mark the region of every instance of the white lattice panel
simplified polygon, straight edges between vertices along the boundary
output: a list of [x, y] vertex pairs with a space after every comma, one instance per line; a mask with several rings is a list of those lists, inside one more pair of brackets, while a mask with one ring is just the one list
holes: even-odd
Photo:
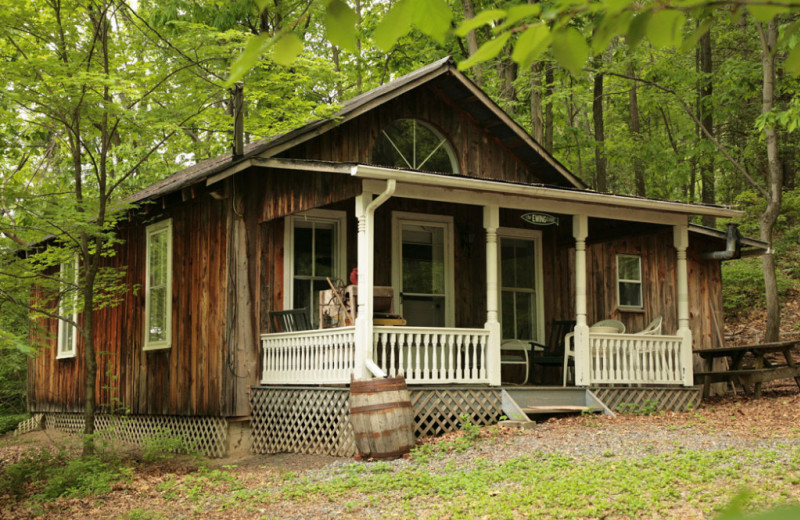
[[700, 404], [701, 396], [701, 389], [697, 387], [680, 388], [648, 387], [595, 387], [590, 389], [611, 411], [617, 411], [621, 408], [648, 408], [657, 411], [686, 411]]
[[14, 436], [28, 433], [34, 431], [43, 429], [43, 420], [44, 416], [40, 413], [35, 413], [29, 418], [19, 423], [17, 427], [14, 432]]
[[[210, 417], [150, 416], [122, 416], [98, 414], [95, 419], [95, 430], [100, 438], [114, 439], [141, 445], [150, 438], [161, 436], [181, 437], [198, 451], [209, 457], [221, 457], [225, 455], [227, 443], [228, 425], [226, 418]], [[79, 413], [47, 413], [45, 420], [46, 428], [71, 433], [81, 433], [84, 428], [84, 416]]]
[[251, 390], [251, 418], [252, 452], [263, 454], [287, 452], [294, 453], [323, 454], [338, 456], [351, 456], [355, 454], [355, 440], [349, 416], [349, 388], [294, 388], [258, 387]]
[[460, 429], [460, 415], [468, 415], [472, 424], [487, 425], [496, 423], [502, 412], [502, 401], [500, 389], [478, 388], [428, 388], [422, 389], [410, 388], [411, 400], [415, 413], [416, 437], [433, 436]]

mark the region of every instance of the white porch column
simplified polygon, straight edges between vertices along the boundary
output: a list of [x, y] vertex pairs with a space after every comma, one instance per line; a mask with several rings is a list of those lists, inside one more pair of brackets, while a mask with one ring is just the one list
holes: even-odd
[[498, 272], [499, 266], [498, 262], [497, 229], [499, 225], [499, 206], [493, 205], [483, 207], [483, 221], [486, 232], [486, 251], [487, 319], [485, 327], [489, 332], [489, 340], [487, 352], [488, 374], [490, 385], [497, 386], [501, 384], [501, 373], [500, 352], [502, 337], [501, 327], [498, 318]]
[[368, 352], [372, 347], [372, 301], [371, 294], [374, 241], [372, 220], [374, 215], [366, 210], [372, 200], [373, 194], [368, 192], [364, 192], [355, 198], [355, 210], [357, 221], [357, 253], [358, 287], [357, 314], [355, 325], [355, 357], [354, 378], [359, 379], [369, 378], [369, 373], [366, 367]]
[[690, 327], [687, 255], [688, 241], [688, 224], [674, 225], [674, 246], [677, 251], [677, 286], [678, 326], [677, 335], [682, 338], [681, 358], [683, 370], [683, 386], [690, 386], [694, 385], [692, 351], [693, 339]]
[[573, 215], [573, 234], [575, 241], [575, 297], [576, 325], [574, 330], [575, 356], [575, 386], [587, 386], [590, 382], [590, 373], [591, 355], [589, 341], [589, 328], [587, 322], [587, 295], [586, 239], [588, 235], [588, 215]]

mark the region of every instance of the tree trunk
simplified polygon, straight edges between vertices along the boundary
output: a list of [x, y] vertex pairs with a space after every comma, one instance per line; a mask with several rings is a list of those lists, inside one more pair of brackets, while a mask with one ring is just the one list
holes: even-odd
[[[710, 135], [714, 136], [713, 117], [713, 112], [711, 104], [712, 88], [712, 53], [710, 32], [706, 32], [699, 40], [699, 61], [701, 76], [698, 86], [698, 107], [701, 123]], [[701, 195], [703, 204], [715, 204], [715, 199], [714, 159], [712, 154], [705, 154], [700, 163], [702, 190]], [[701, 224], [715, 228], [716, 220], [713, 216], [703, 216]], [[708, 135], [700, 130], [700, 138], [705, 141], [709, 139]], [[702, 147], [705, 149], [710, 147]]]
[[545, 96], [544, 137], [544, 143], [545, 150], [549, 153], [553, 154], [553, 128], [554, 122], [552, 101], [554, 77], [553, 66], [545, 65]]
[[[593, 115], [595, 146], [595, 189], [600, 192], [608, 192], [606, 161], [604, 150], [604, 138], [603, 97], [603, 72], [597, 72], [594, 77], [593, 104]], [[595, 58], [595, 67], [599, 68], [602, 64], [601, 58]]]
[[542, 144], [544, 133], [542, 113], [542, 99], [543, 77], [544, 67], [542, 62], [536, 62], [531, 67], [530, 109], [531, 129], [531, 134], [538, 143]]
[[[473, 29], [466, 35], [467, 49], [470, 56], [472, 56], [479, 49], [476, 31]], [[474, 18], [475, 14], [475, 9], [473, 0], [462, 0], [462, 4], [465, 20]], [[483, 69], [482, 64], [478, 64], [473, 67], [473, 79], [477, 86], [482, 87], [482, 75]]]
[[[631, 124], [631, 131], [634, 142], [633, 166], [635, 182], [635, 192], [637, 196], [645, 197], [646, 193], [645, 188], [644, 165], [639, 154], [641, 145], [640, 126], [640, 121], [637, 91], [637, 82], [633, 80], [629, 94], [629, 101]], [[628, 63], [628, 75], [635, 78], [633, 63]]]
[[[767, 314], [765, 341], [770, 342], [778, 340], [780, 331], [780, 311], [775, 264], [772, 247], [773, 230], [780, 212], [782, 193], [783, 173], [778, 154], [778, 139], [776, 130], [770, 123], [764, 127], [768, 161], [767, 182], [767, 204], [760, 220], [760, 239], [770, 244], [769, 252], [762, 257], [762, 265], [764, 274]], [[762, 48], [762, 70], [763, 74], [762, 113], [769, 113], [773, 108], [775, 84], [775, 57], [778, 32], [775, 20], [767, 24], [766, 33], [761, 23], [757, 24]]]

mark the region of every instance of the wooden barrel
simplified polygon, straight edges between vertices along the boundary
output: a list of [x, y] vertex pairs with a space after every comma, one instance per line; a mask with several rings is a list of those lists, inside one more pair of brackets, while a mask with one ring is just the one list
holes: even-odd
[[409, 392], [403, 376], [393, 378], [386, 378], [361, 381], [351, 381], [350, 390], [350, 413], [358, 452], [362, 457], [381, 458], [395, 458], [409, 452], [415, 443], [414, 426], [414, 415]]

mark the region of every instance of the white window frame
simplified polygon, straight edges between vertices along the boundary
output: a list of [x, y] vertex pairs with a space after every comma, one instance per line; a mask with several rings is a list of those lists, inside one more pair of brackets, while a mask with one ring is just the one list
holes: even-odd
[[[430, 156], [423, 159], [422, 164], [416, 166], [416, 128], [414, 129], [413, 144], [414, 148], [412, 155], [412, 160], [415, 164], [410, 164], [403, 153], [390, 138], [385, 129], [396, 123], [405, 121], [412, 122], [415, 126], [421, 126], [432, 133], [441, 140], [434, 152], [440, 147], [443, 147], [449, 158], [451, 165], [452, 174], [459, 174], [460, 171], [458, 158], [450, 141], [444, 134], [431, 124], [419, 119], [413, 118], [400, 118], [393, 121], [382, 130], [380, 135], [384, 136], [410, 169], [417, 170], [422, 167]], [[374, 145], [373, 149], [370, 153], [370, 160], [372, 160], [372, 155], [374, 152]]]
[[[169, 218], [147, 226], [146, 231], [145, 278], [145, 302], [144, 329], [144, 351], [168, 349], [171, 347], [172, 333], [172, 303], [173, 281], [173, 236], [172, 219]], [[167, 235], [166, 276], [166, 328], [165, 341], [150, 341], [150, 307], [151, 303], [150, 290], [150, 259], [151, 237], [156, 234], [166, 231]]]
[[335, 225], [334, 242], [337, 248], [334, 254], [333, 278], [344, 280], [347, 284], [347, 242], [346, 211], [334, 210], [313, 209], [300, 213], [290, 215], [285, 218], [284, 243], [284, 290], [283, 309], [294, 309], [294, 236], [295, 222], [303, 222], [310, 221]]
[[533, 230], [517, 228], [499, 227], [497, 231], [498, 286], [498, 306], [500, 314], [500, 323], [502, 324], [503, 309], [502, 304], [502, 293], [504, 286], [502, 278], [502, 257], [501, 242], [503, 238], [529, 240], [534, 243], [535, 267], [534, 280], [535, 286], [536, 324], [536, 337], [531, 340], [543, 344], [545, 340], [545, 329], [543, 275], [542, 232], [538, 230]]
[[[78, 330], [73, 324], [59, 318], [58, 323], [57, 352], [56, 359], [66, 359], [75, 358], [77, 354], [77, 346]], [[75, 288], [63, 286], [62, 294], [59, 300], [59, 316], [66, 317], [66, 314], [70, 308], [73, 312], [68, 316], [76, 325], [78, 320], [78, 311], [77, 307], [78, 297], [79, 269], [79, 258], [77, 253], [72, 261], [74, 270], [74, 277], [72, 281], [75, 285]], [[65, 262], [60, 265], [60, 276], [63, 281], [70, 262]], [[74, 329], [72, 334], [69, 338], [66, 331], [70, 329]]]
[[402, 290], [402, 262], [401, 229], [402, 224], [423, 225], [430, 225], [444, 228], [444, 262], [445, 284], [445, 327], [455, 327], [454, 262], [454, 223], [453, 216], [395, 211], [392, 214], [392, 285], [394, 289], [394, 311], [403, 314], [401, 294]]
[[[643, 287], [643, 270], [642, 255], [626, 253], [625, 254], [616, 254], [616, 276], [617, 280], [616, 287], [616, 292], [618, 307], [621, 310], [641, 310], [644, 308]], [[620, 298], [620, 283], [638, 283], [639, 287], [639, 300], [642, 304], [638, 306], [634, 305], [623, 305]], [[619, 261], [621, 257], [632, 258], [637, 258], [639, 265], [639, 275], [640, 279], [624, 279], [620, 277]]]

